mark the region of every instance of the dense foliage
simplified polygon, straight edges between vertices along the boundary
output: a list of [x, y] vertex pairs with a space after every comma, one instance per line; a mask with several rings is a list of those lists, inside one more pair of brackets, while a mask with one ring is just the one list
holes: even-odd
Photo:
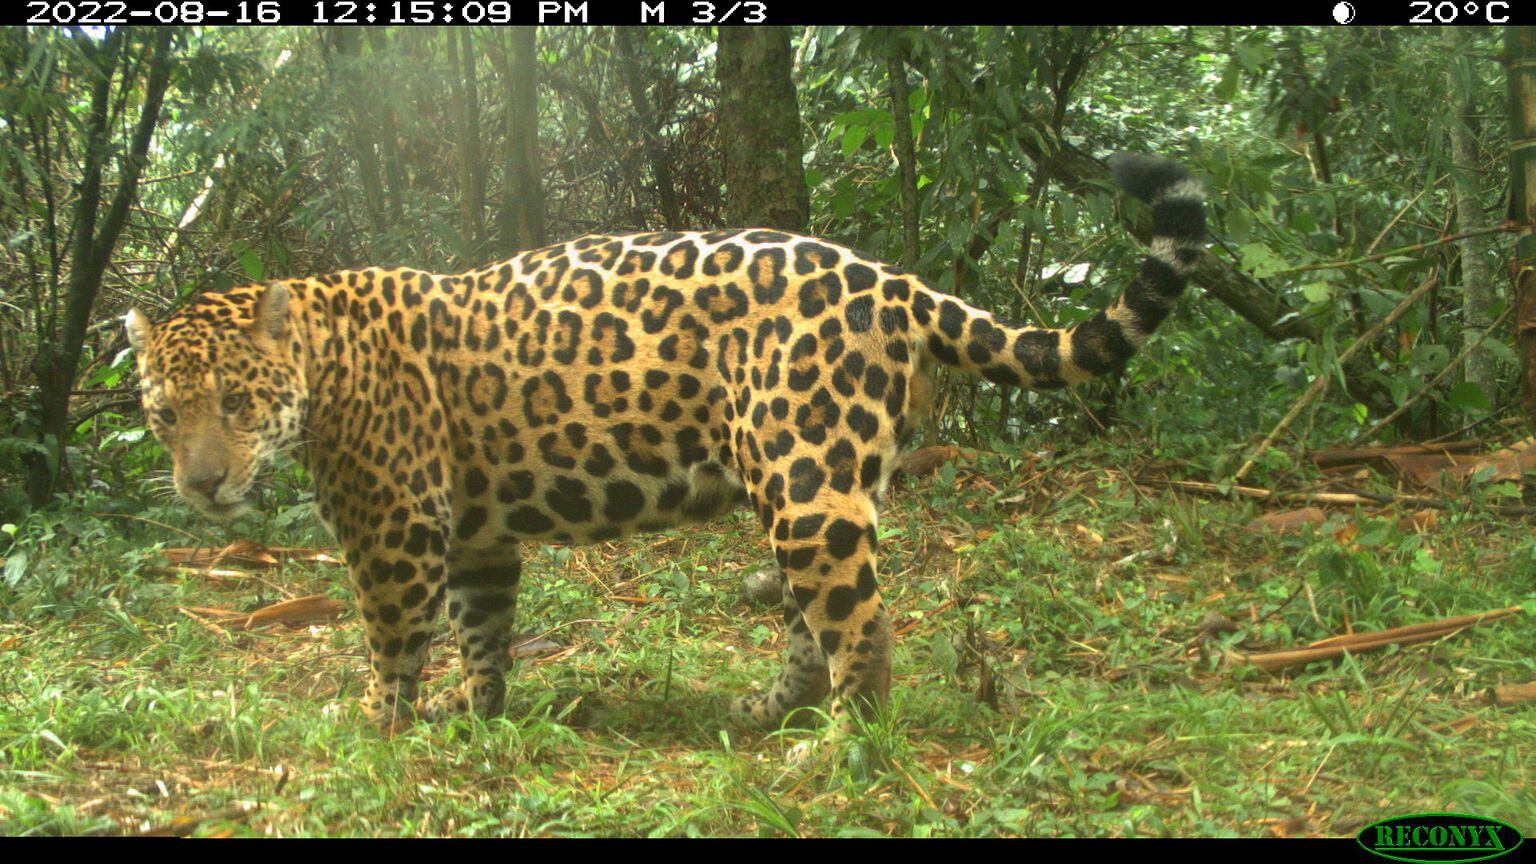
[[[1469, 181], [1486, 226], [1499, 224], [1500, 77], [1492, 34], [1471, 31], [1452, 41], [1425, 30], [808, 28], [792, 38], [812, 213], [809, 229], [903, 263], [979, 304], [1025, 319], [1071, 323], [1100, 306], [1138, 250], [1088, 156], [1124, 149], [1175, 153], [1197, 164], [1213, 189], [1221, 294], [1186, 303], [1179, 326], [1133, 369], [1121, 413], [1136, 422], [1174, 391], [1180, 408], [1163, 426], [1236, 440], [1251, 434], [1310, 377], [1331, 373], [1333, 355], [1433, 272], [1439, 287], [1378, 340], [1316, 417], [1322, 436], [1349, 436], [1405, 403], [1460, 353], [1464, 339], [1500, 319], [1499, 290], [1463, 279], [1462, 255], [1478, 255], [1480, 280], [1498, 272], [1500, 242], [1442, 243], [1458, 230], [1452, 178]], [[246, 281], [367, 264], [452, 268], [515, 252], [518, 238], [501, 228], [517, 194], [517, 36], [504, 30], [287, 30], [200, 29], [175, 34], [168, 89], [139, 187], [88, 312], [66, 443], [77, 448], [61, 489], [82, 489], [142, 457], [97, 458], [100, 445], [138, 434], [121, 334], [111, 322], [133, 301], [161, 315], [193, 293]], [[724, 225], [725, 199], [711, 29], [564, 29], [535, 34], [538, 193], [545, 241], [595, 230]], [[61, 336], [75, 258], [82, 157], [89, 149], [92, 66], [104, 51], [102, 34], [16, 28], [2, 34], [8, 86], [0, 92], [4, 175], [0, 385], [6, 396], [0, 470], [18, 476], [27, 457], [41, 451], [58, 467], [37, 394], [39, 360]], [[1455, 369], [1391, 423], [1388, 436], [1437, 435], [1480, 420], [1515, 396], [1507, 321], [1474, 351], [1489, 358], [1478, 381]], [[950, 394], [943, 436], [1006, 441], [1082, 410], [1074, 399], [1003, 393], [968, 383]], [[106, 189], [122, 174], [148, 77], [148, 36], [132, 33], [110, 73]], [[909, 123], [915, 200], [904, 205], [896, 117]], [[1450, 131], [1470, 129], [1473, 164], [1453, 164]], [[9, 486], [2, 506], [13, 521], [25, 508], [21, 486]], [[909, 209], [917, 231], [913, 249], [902, 235]], [[1235, 292], [1252, 302], [1223, 305]]]

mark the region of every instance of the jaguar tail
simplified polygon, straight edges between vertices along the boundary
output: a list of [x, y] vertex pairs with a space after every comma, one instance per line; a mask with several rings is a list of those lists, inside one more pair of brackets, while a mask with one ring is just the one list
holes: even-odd
[[1067, 386], [1120, 370], [1170, 312], [1202, 252], [1205, 235], [1204, 192], [1182, 164], [1160, 157], [1121, 153], [1110, 160], [1114, 179], [1122, 190], [1148, 203], [1153, 214], [1149, 251], [1123, 293], [1089, 320], [1069, 328], [1040, 328], [1002, 319], [925, 285], [914, 293], [910, 310], [929, 354], [942, 363], [1002, 384], [1041, 390]]

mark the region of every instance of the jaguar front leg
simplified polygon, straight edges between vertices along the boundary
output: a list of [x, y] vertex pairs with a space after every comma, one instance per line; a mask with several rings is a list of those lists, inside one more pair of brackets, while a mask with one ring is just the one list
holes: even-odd
[[818, 706], [830, 690], [830, 675], [825, 656], [811, 633], [784, 572], [781, 568], [778, 572], [781, 587], [783, 616], [789, 643], [785, 663], [773, 685], [762, 695], [735, 699], [732, 706], [734, 712], [746, 717], [760, 727], [773, 728], [781, 725], [789, 714], [797, 709]]
[[428, 711], [432, 717], [459, 714], [472, 710], [483, 717], [501, 713], [505, 696], [505, 678], [521, 573], [521, 562], [516, 550], [449, 551], [447, 577], [448, 615], [459, 648], [463, 683], [438, 694], [429, 702]]
[[[371, 722], [387, 730], [415, 720], [414, 704], [418, 693], [419, 680], [433, 632], [436, 614], [441, 601], [445, 567], [442, 555], [376, 547], [369, 551], [354, 550], [348, 553], [351, 575], [363, 621], [370, 666], [370, 681], [361, 701], [364, 713]], [[413, 529], [417, 534], [430, 529], [420, 526]]]

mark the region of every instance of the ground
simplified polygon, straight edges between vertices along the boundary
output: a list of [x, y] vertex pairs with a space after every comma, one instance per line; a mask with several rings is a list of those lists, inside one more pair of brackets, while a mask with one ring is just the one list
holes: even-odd
[[[843, 749], [786, 768], [785, 752], [812, 732], [756, 733], [732, 726], [727, 699], [773, 676], [783, 641], [776, 610], [743, 603], [741, 578], [770, 560], [751, 514], [685, 530], [529, 556], [519, 630], [547, 636], [559, 650], [517, 663], [505, 718], [415, 726], [387, 739], [363, 721], [355, 702], [367, 678], [359, 622], [350, 609], [326, 623], [233, 631], [183, 609], [248, 609], [315, 592], [351, 601], [340, 567], [300, 563], [246, 575], [175, 574], [155, 549], [249, 538], [271, 545], [321, 542], [300, 508], [226, 529], [201, 523], [173, 502], [136, 513], [78, 512], [33, 535], [25, 584], [5, 587], [0, 616], [0, 834], [157, 832], [208, 835], [585, 835], [1200, 836], [1351, 835], [1375, 819], [1423, 810], [1461, 810], [1494, 817], [1536, 834], [1536, 705], [1495, 706], [1489, 688], [1536, 679], [1536, 538], [1525, 521], [1489, 516], [1477, 496], [1455, 500], [1428, 525], [1394, 510], [1330, 509], [1328, 523], [1289, 534], [1250, 528], [1256, 504], [1190, 497], [1147, 480], [1181, 473], [1119, 430], [1084, 448], [1053, 454], [971, 452], [927, 478], [905, 478], [890, 495], [881, 524], [882, 585], [899, 633], [890, 713], [851, 735]], [[1232, 661], [1230, 652], [1291, 647], [1348, 630], [1369, 630], [1524, 604], [1525, 613], [1440, 640], [1269, 674]], [[443, 633], [426, 684], [457, 674]]]

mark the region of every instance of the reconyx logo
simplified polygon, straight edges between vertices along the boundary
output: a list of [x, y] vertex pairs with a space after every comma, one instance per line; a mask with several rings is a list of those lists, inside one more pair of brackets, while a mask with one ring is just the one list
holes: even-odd
[[1391, 818], [1368, 825], [1358, 835], [1357, 840], [1367, 851], [1385, 858], [1422, 864], [1453, 864], [1486, 860], [1506, 855], [1522, 844], [1522, 835], [1511, 826], [1488, 818], [1468, 814], [1422, 813]]

